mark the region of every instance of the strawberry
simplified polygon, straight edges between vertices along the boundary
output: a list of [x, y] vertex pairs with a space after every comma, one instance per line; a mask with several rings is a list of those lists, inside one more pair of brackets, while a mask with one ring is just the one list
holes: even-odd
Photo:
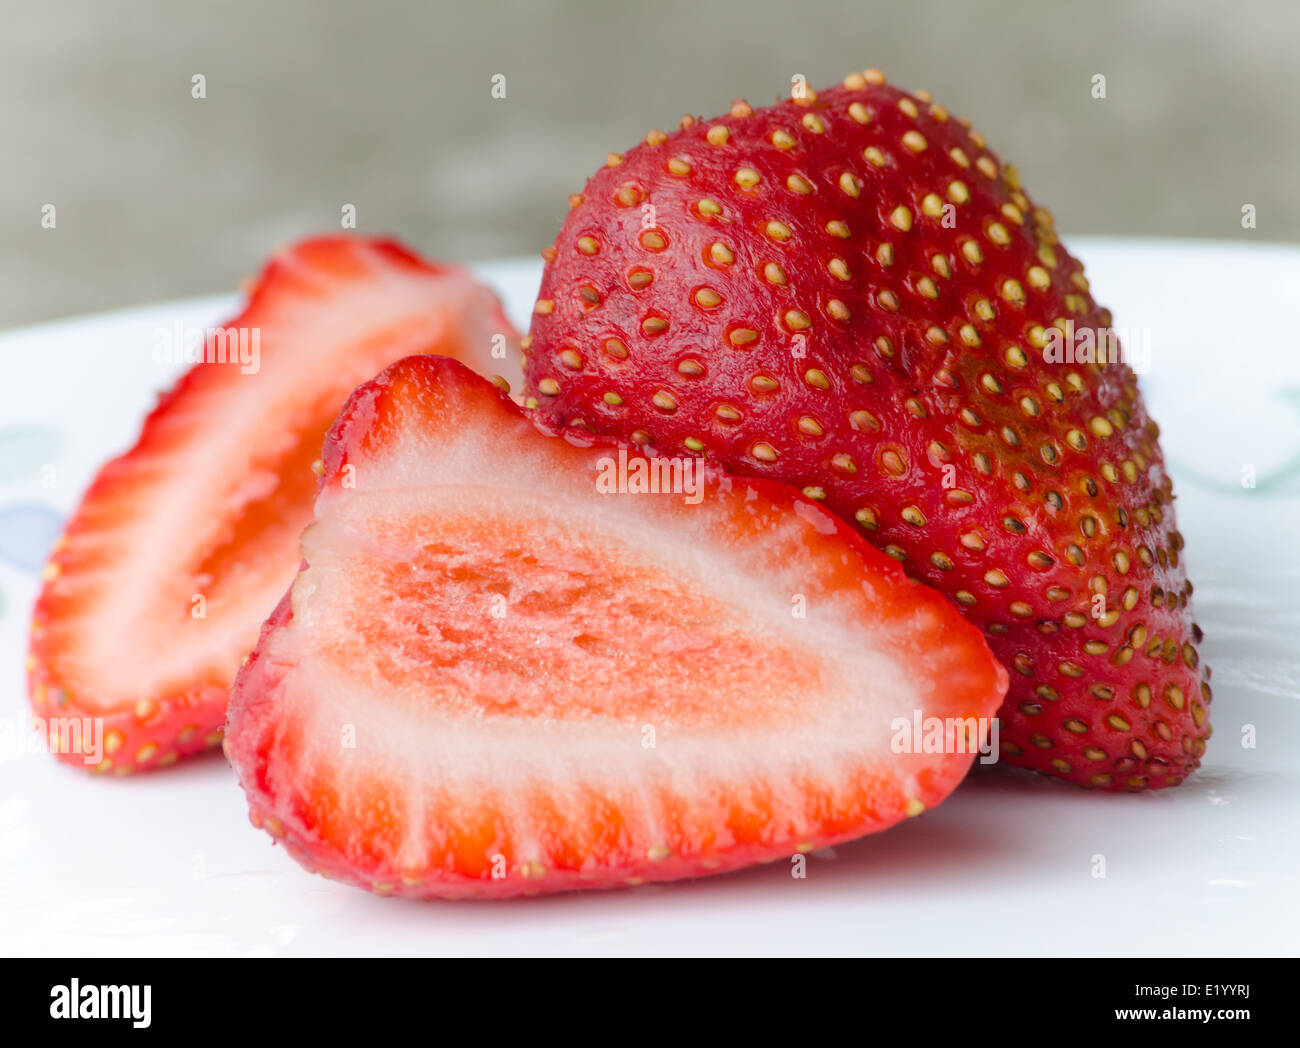
[[741, 100], [717, 120], [686, 119], [674, 134], [655, 133], [595, 174], [573, 204], [548, 259], [526, 348], [527, 395], [552, 424], [613, 435], [669, 453], [703, 454], [734, 472], [796, 484], [961, 607], [1013, 674], [1001, 719], [1005, 761], [1097, 788], [1137, 790], [1175, 785], [1197, 767], [1208, 737], [1209, 669], [1200, 664], [1186, 573], [1158, 436], [1129, 366], [1089, 354], [1111, 330], [1111, 314], [1094, 303], [1082, 267], [1059, 242], [1050, 213], [1029, 201], [1013, 168], [999, 161], [979, 134], [922, 93], [901, 92], [874, 70], [849, 76], [841, 86], [755, 111]]
[[[223, 345], [210, 339], [203, 363], [196, 364], [150, 413], [135, 446], [103, 467], [56, 544], [34, 612], [28, 684], [35, 715], [88, 725], [65, 759], [96, 772], [146, 770], [220, 744], [227, 697], [238, 664], [298, 566], [298, 534], [310, 519], [316, 460], [325, 434], [351, 389], [395, 359], [430, 350], [490, 361], [492, 336], [510, 332], [491, 294], [462, 271], [426, 263], [391, 241], [346, 237], [307, 239], [274, 258], [257, 282], [244, 311], [224, 330], [242, 332]], [[102, 718], [102, 748], [85, 742], [91, 721]]]
[[[699, 460], [651, 460], [601, 439], [540, 433], [505, 395], [452, 360], [420, 356], [399, 362], [354, 393], [327, 440], [315, 521], [303, 535], [304, 567], [262, 633], [232, 692], [225, 749], [250, 800], [253, 821], [283, 841], [301, 864], [380, 893], [422, 897], [505, 896], [691, 877], [780, 858], [886, 828], [943, 800], [970, 767], [970, 752], [894, 751], [895, 722], [991, 717], [1005, 692], [1006, 676], [981, 638], [942, 598], [917, 585], [840, 521], [787, 485], [731, 478]], [[636, 479], [655, 469], [666, 472], [645, 494]]]

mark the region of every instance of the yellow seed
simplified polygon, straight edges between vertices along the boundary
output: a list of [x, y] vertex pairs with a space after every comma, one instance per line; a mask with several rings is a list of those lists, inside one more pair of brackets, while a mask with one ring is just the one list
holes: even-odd
[[845, 172], [840, 176], [839, 185], [842, 191], [847, 195], [854, 198], [859, 197], [862, 184], [858, 178], [849, 172]]
[[824, 429], [818, 421], [810, 416], [802, 416], [797, 423], [797, 428], [803, 433], [812, 436], [820, 436], [824, 434]]
[[788, 241], [792, 235], [791, 229], [784, 223], [776, 220], [772, 220], [767, 223], [765, 227], [765, 233], [771, 239], [777, 241]]
[[645, 144], [652, 146], [656, 146], [662, 144], [667, 140], [667, 135], [663, 132], [657, 129], [649, 132], [645, 138]]
[[729, 342], [734, 346], [740, 347], [751, 344], [757, 340], [759, 336], [758, 332], [752, 329], [742, 327], [733, 329], [729, 332], [727, 337]]
[[963, 150], [958, 147], [954, 147], [949, 151], [949, 155], [957, 166], [964, 169], [969, 167], [970, 162]]
[[1025, 293], [1022, 285], [1017, 280], [1009, 279], [1003, 282], [1001, 290], [1002, 297], [1010, 302], [1017, 303], [1022, 303], [1025, 299]]
[[854, 71], [844, 78], [843, 82], [843, 86], [850, 90], [862, 90], [866, 85], [866, 81], [862, 74]]
[[786, 183], [787, 189], [797, 194], [806, 195], [811, 193], [813, 187], [808, 181], [798, 174], [791, 174], [787, 179]]
[[976, 162], [976, 167], [987, 177], [991, 179], [996, 177], [997, 173], [997, 168], [995, 163], [987, 156], [981, 156]]
[[832, 236], [842, 239], [847, 239], [850, 235], [850, 230], [846, 223], [840, 220], [832, 220], [826, 224], [826, 231]]
[[890, 220], [892, 225], [899, 230], [905, 232], [911, 229], [913, 220], [912, 212], [907, 207], [900, 205], [893, 210], [890, 215]]
[[798, 310], [789, 310], [784, 315], [784, 319], [787, 326], [793, 330], [804, 330], [811, 326], [811, 321], [807, 314]]
[[687, 159], [680, 157], [673, 157], [667, 163], [666, 167], [670, 174], [681, 177], [688, 175], [691, 171], [691, 165]]
[[942, 216], [944, 206], [942, 200], [937, 194], [929, 193], [922, 199], [921, 209], [927, 216], [936, 218]]
[[982, 251], [977, 242], [973, 240], [967, 240], [962, 243], [961, 249], [962, 253], [966, 260], [972, 264], [980, 264], [983, 260]]
[[648, 335], [658, 334], [667, 329], [668, 325], [667, 319], [655, 316], [646, 317], [642, 322], [641, 327], [644, 333]]
[[955, 180], [949, 184], [947, 191], [950, 200], [959, 204], [969, 201], [969, 191], [965, 183], [959, 180]]
[[715, 146], [719, 146], [724, 145], [728, 142], [730, 135], [729, 129], [724, 125], [715, 125], [710, 128], [706, 134], [706, 138], [709, 143]]
[[1027, 278], [1031, 286], [1040, 289], [1050, 287], [1051, 279], [1046, 269], [1040, 266], [1032, 266], [1027, 273]]
[[779, 285], [783, 285], [787, 283], [787, 275], [782, 267], [777, 262], [766, 262], [763, 268], [764, 277], [768, 282]]
[[539, 299], [535, 304], [534, 311], [537, 315], [550, 315], [554, 309], [554, 302], [550, 300]]
[[660, 390], [653, 395], [652, 401], [656, 407], [662, 411], [667, 412], [675, 411], [678, 406], [676, 399], [666, 391]]
[[878, 69], [873, 67], [863, 71], [863, 76], [867, 83], [877, 85], [885, 84], [885, 75]]
[[847, 321], [851, 314], [848, 306], [842, 301], [838, 299], [829, 299], [826, 304], [827, 312], [835, 319], [841, 321]]
[[1100, 437], [1107, 437], [1113, 434], [1114, 430], [1111, 424], [1106, 418], [1099, 416], [1095, 416], [1090, 420], [1089, 425], [1094, 434]]
[[550, 396], [554, 396], [558, 394], [559, 388], [558, 383], [552, 378], [544, 378], [538, 382], [538, 389], [543, 395]]
[[757, 185], [761, 182], [761, 176], [759, 172], [749, 167], [739, 168], [734, 177], [735, 183], [744, 189], [750, 189]]
[[898, 101], [898, 108], [908, 116], [914, 119], [918, 116], [919, 112], [918, 108], [915, 103], [911, 98], [904, 97]]
[[824, 126], [818, 115], [809, 113], [804, 115], [801, 122], [806, 129], [815, 134], [822, 134], [824, 130]]
[[709, 198], [705, 198], [697, 202], [696, 208], [699, 213], [707, 217], [713, 217], [721, 214], [723, 209], [717, 202]]
[[925, 151], [927, 147], [927, 142], [923, 135], [919, 132], [915, 130], [908, 130], [902, 137], [902, 142], [905, 147], [913, 153], [919, 153]]
[[577, 242], [578, 250], [587, 255], [593, 255], [599, 252], [599, 244], [597, 240], [590, 236], [582, 236]]
[[828, 271], [839, 280], [844, 281], [848, 281], [851, 275], [848, 265], [842, 258], [836, 257], [831, 260], [827, 265]]
[[986, 232], [989, 239], [1000, 246], [1004, 246], [1010, 243], [1010, 237], [1008, 232], [1002, 224], [998, 222], [994, 222], [989, 224]]
[[603, 395], [603, 399], [605, 403], [611, 406], [620, 406], [623, 402], [623, 398], [618, 394], [610, 390]]
[[772, 133], [771, 138], [772, 144], [778, 148], [784, 150], [788, 150], [794, 147], [795, 143], [794, 137], [784, 130], [777, 130]]
[[721, 303], [722, 298], [717, 292], [710, 288], [705, 287], [698, 290], [695, 295], [695, 302], [703, 308], [712, 308]]
[[720, 242], [714, 242], [709, 249], [711, 259], [716, 263], [720, 265], [729, 265], [734, 262], [734, 253], [725, 245]]
[[863, 156], [866, 161], [873, 166], [878, 167], [883, 167], [886, 163], [886, 158], [883, 152], [878, 148], [874, 146], [869, 146], [864, 151]]
[[850, 104], [848, 111], [850, 117], [858, 123], [864, 125], [868, 123], [870, 119], [869, 111], [862, 103], [854, 102]]
[[862, 526], [870, 530], [875, 530], [879, 525], [878, 517], [874, 510], [864, 507], [856, 510], [854, 516], [856, 521]]
[[756, 459], [763, 462], [771, 463], [776, 461], [778, 457], [778, 453], [770, 444], [763, 442], [757, 442], [752, 446], [751, 451], [752, 456]]
[[581, 354], [572, 348], [566, 348], [559, 354], [561, 363], [566, 367], [572, 370], [581, 370], [583, 363]]

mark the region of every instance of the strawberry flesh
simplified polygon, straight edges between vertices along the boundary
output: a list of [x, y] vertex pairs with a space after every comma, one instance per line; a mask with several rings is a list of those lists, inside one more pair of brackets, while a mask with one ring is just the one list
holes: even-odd
[[597, 476], [619, 460], [613, 442], [542, 433], [506, 396], [453, 360], [419, 356], [394, 365], [354, 394], [328, 439], [314, 521], [303, 536], [303, 566], [235, 682], [225, 748], [250, 799], [253, 821], [281, 839], [302, 864], [378, 892], [423, 897], [506, 896], [667, 880], [729, 870], [875, 832], [940, 802], [966, 774], [973, 752], [892, 752], [896, 718], [988, 718], [1000, 702], [1007, 680], [976, 629], [833, 516], [785, 485], [730, 477], [697, 460], [699, 488], [640, 494], [601, 491]]
[[351, 389], [392, 362], [413, 353], [438, 351], [489, 367], [493, 335], [511, 333], [492, 295], [461, 270], [426, 263], [391, 241], [338, 236], [304, 241], [276, 256], [258, 280], [242, 313], [224, 327], [258, 334], [256, 371], [216, 359], [195, 365], [151, 412], [134, 447], [103, 467], [53, 550], [34, 612], [29, 667], [29, 692], [34, 712], [44, 718], [103, 718], [102, 760], [87, 752], [60, 753], [66, 761], [102, 773], [153, 769], [221, 743], [229, 686], [261, 623], [293, 577], [299, 559], [298, 536], [310, 516], [322, 439]]

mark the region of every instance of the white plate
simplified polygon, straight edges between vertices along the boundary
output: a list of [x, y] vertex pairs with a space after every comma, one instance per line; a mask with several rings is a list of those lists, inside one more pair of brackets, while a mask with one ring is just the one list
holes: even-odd
[[[1138, 796], [1097, 794], [1004, 769], [976, 774], [944, 805], [903, 826], [812, 859], [806, 880], [793, 880], [785, 863], [686, 884], [503, 903], [417, 903], [379, 898], [305, 873], [246, 820], [244, 796], [219, 756], [124, 780], [95, 780], [42, 754], [11, 752], [26, 711], [22, 670], [27, 619], [46, 542], [106, 455], [130, 444], [145, 409], [174, 376], [151, 361], [152, 331], [177, 321], [204, 327], [232, 313], [233, 296], [165, 304], [0, 334], [0, 744], [0, 954], [140, 955], [145, 954], [1030, 954], [1295, 954], [1300, 946], [1300, 908], [1294, 904], [1300, 861], [1300, 577], [1295, 530], [1300, 523], [1300, 357], [1289, 325], [1300, 312], [1300, 248], [1077, 238], [1073, 242], [1118, 326], [1149, 329], [1154, 368], [1142, 378], [1174, 475], [1206, 659], [1213, 667], [1215, 735], [1202, 768], [1182, 787]], [[481, 266], [518, 320], [527, 319], [539, 267], [522, 261]], [[1241, 486], [1246, 466], [1256, 469], [1257, 487]], [[1242, 746], [1246, 726], [1253, 726], [1256, 747]]]

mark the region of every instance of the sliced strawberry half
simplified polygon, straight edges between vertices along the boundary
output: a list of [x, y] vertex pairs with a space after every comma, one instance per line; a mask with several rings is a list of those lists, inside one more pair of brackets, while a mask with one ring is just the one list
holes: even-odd
[[426, 263], [394, 242], [341, 236], [306, 240], [278, 255], [261, 275], [242, 314], [224, 326], [230, 346], [244, 332], [249, 366], [219, 362], [219, 341], [147, 417], [136, 446], [103, 467], [54, 549], [34, 611], [28, 687], [34, 711], [42, 718], [102, 718], [102, 749], [86, 744], [61, 756], [76, 765], [120, 773], [159, 767], [220, 743], [229, 686], [242, 657], [256, 641], [259, 625], [289, 584], [299, 561], [298, 535], [309, 520], [322, 440], [352, 388], [402, 356], [437, 351], [491, 369], [494, 338], [514, 338], [493, 295], [462, 270]]
[[[601, 438], [545, 435], [502, 393], [454, 361], [426, 356], [400, 362], [355, 392], [327, 441], [315, 521], [303, 535], [303, 567], [235, 682], [225, 748], [250, 799], [253, 821], [283, 840], [302, 865], [378, 892], [424, 897], [505, 896], [691, 877], [784, 857], [880, 830], [942, 801], [966, 774], [974, 752], [894, 752], [900, 721], [988, 718], [996, 711], [1008, 681], [978, 632], [937, 594], [906, 579], [901, 567], [797, 490], [771, 481], [732, 478], [699, 460], [647, 460]], [[639, 493], [635, 475], [659, 469], [658, 493]]]

